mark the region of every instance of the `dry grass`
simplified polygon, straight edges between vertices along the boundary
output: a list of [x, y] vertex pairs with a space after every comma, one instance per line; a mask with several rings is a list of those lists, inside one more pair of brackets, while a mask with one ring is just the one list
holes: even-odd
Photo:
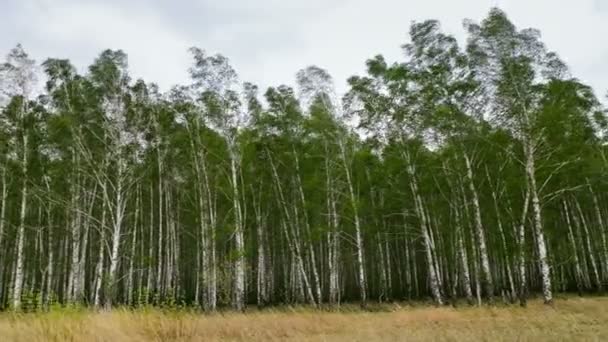
[[61, 312], [45, 314], [0, 314], [0, 341], [113, 341], [301, 341], [536, 341], [608, 341], [608, 298], [570, 298], [558, 300], [553, 308], [544, 306], [538, 301], [532, 301], [526, 310], [518, 307], [440, 308], [420, 306], [385, 306], [383, 312], [364, 312], [353, 310], [346, 312], [321, 312], [301, 308], [259, 312], [253, 311], [246, 314], [233, 313], [210, 315], [183, 312], [163, 313], [157, 310], [130, 311], [120, 310], [109, 313], [77, 312]]

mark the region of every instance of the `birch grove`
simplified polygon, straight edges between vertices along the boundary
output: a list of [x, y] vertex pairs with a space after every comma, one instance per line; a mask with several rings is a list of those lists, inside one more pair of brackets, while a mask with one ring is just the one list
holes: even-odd
[[209, 312], [228, 306], [240, 312], [251, 306], [304, 304], [319, 307], [354, 302], [364, 305], [374, 302], [427, 300], [439, 305], [489, 305], [501, 301], [525, 305], [528, 296], [540, 296], [550, 305], [558, 292], [597, 293], [608, 288], [608, 214], [606, 144], [608, 124], [607, 112], [591, 88], [572, 76], [564, 63], [542, 43], [538, 30], [517, 28], [500, 9], [493, 9], [482, 22], [465, 21], [467, 41], [461, 44], [434, 20], [412, 23], [402, 59], [388, 62], [381, 54], [365, 61], [366, 72], [349, 78], [345, 94], [339, 94], [329, 71], [311, 65], [294, 74], [294, 86], [276, 85], [261, 92], [256, 85], [241, 80], [227, 57], [191, 48], [190, 82], [162, 92], [156, 84], [130, 78], [127, 53], [119, 50], [104, 50], [83, 73], [65, 59], [49, 59], [38, 65], [19, 44], [0, 66], [0, 309], [5, 310], [49, 310], [61, 306], [90, 306], [100, 310], [123, 306], [194, 307]]

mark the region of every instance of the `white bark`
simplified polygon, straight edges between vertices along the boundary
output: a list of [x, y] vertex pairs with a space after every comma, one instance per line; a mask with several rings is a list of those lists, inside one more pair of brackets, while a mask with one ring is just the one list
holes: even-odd
[[528, 138], [524, 141], [525, 147], [526, 162], [525, 169], [528, 180], [532, 203], [532, 208], [537, 250], [538, 254], [542, 281], [542, 287], [544, 302], [547, 304], [551, 304], [553, 300], [551, 275], [550, 274], [550, 268], [542, 221], [542, 216], [541, 207], [536, 180], [535, 171], [534, 148]]
[[[69, 210], [71, 237], [71, 254], [72, 252], [70, 272], [68, 282], [68, 300], [72, 305], [78, 300], [75, 293], [78, 286], [79, 276], [78, 272], [80, 263], [79, 264], [81, 236], [81, 224], [80, 219], [81, 217], [79, 209], [80, 201], [80, 190], [77, 174], [71, 188], [71, 205]], [[72, 160], [75, 161], [77, 157], [73, 157]], [[78, 163], [74, 162], [75, 166]]]
[[481, 211], [477, 192], [474, 181], [471, 162], [469, 156], [465, 153], [463, 153], [467, 170], [467, 177], [470, 191], [472, 198], [472, 202], [474, 215], [475, 229], [481, 262], [481, 268], [486, 289], [486, 294], [491, 302], [493, 301], [494, 287], [492, 275], [489, 262], [485, 233], [481, 218]]
[[149, 206], [149, 234], [147, 262], [146, 297], [146, 303], [149, 303], [152, 293], [153, 282], [154, 274], [154, 270], [152, 262], [154, 255], [154, 192], [154, 188], [153, 184], [150, 184], [149, 195], [150, 199]]
[[262, 218], [261, 200], [256, 200], [255, 195], [253, 197], [253, 204], [255, 213], [256, 221], [257, 251], [257, 268], [256, 277], [257, 303], [258, 307], [264, 307], [268, 302], [268, 290], [266, 274], [267, 267], [266, 262], [266, 247], [265, 224], [263, 217]]
[[602, 250], [603, 258], [601, 262], [603, 263], [603, 271], [604, 269], [603, 275], [604, 281], [608, 279], [608, 243], [606, 235], [606, 229], [598, 201], [597, 197], [594, 192], [590, 184], [588, 183], [589, 188], [591, 193], [594, 205], [595, 213], [602, 244]]
[[244, 310], [245, 306], [245, 276], [244, 239], [243, 222], [240, 199], [238, 176], [238, 161], [235, 153], [231, 151], [231, 162], [230, 160], [231, 176], [232, 198], [235, 222], [234, 221], [235, 227], [234, 234], [236, 259], [234, 263], [233, 305], [234, 309], [238, 311]]
[[21, 197], [21, 201], [19, 219], [19, 225], [17, 229], [17, 251], [13, 292], [12, 305], [14, 310], [19, 310], [21, 307], [21, 300], [24, 272], [24, 256], [25, 222], [27, 210], [28, 184], [27, 178], [28, 170], [28, 135], [23, 131], [23, 138], [21, 168], [22, 174]]
[[[311, 230], [306, 207], [307, 205], [305, 197], [300, 174], [299, 159], [295, 150], [293, 152], [295, 160], [296, 170], [296, 178], [301, 201], [303, 209], [304, 223], [309, 238], [311, 238]], [[315, 283], [315, 291], [317, 303], [321, 303], [322, 299], [321, 284], [321, 280], [318, 271], [317, 266], [317, 262], [314, 247], [312, 241], [309, 241], [308, 245], [308, 249], [310, 258], [311, 266]]]
[[49, 206], [47, 209], [47, 226], [48, 232], [47, 234], [48, 242], [47, 246], [48, 250], [48, 254], [46, 270], [46, 280], [44, 292], [44, 295], [42, 299], [42, 304], [44, 309], [47, 310], [49, 309], [50, 301], [53, 294], [52, 284], [54, 277], [54, 262], [53, 229], [54, 229], [53, 224], [51, 211]]
[[115, 194], [114, 203], [114, 210], [112, 224], [112, 240], [108, 278], [108, 291], [105, 292], [106, 298], [105, 305], [107, 309], [111, 308], [115, 296], [119, 258], [120, 245], [124, 214], [126, 207], [126, 200], [124, 196], [124, 173], [126, 168], [124, 160], [119, 159], [117, 162], [117, 176], [116, 183], [114, 187]]
[[328, 251], [329, 287], [329, 301], [332, 306], [340, 303], [339, 271], [339, 255], [340, 251], [339, 228], [339, 218], [337, 214], [335, 200], [333, 194], [333, 188], [328, 196], [330, 202], [329, 206], [330, 212], [329, 222], [331, 228], [328, 234]]
[[0, 182], [2, 183], [1, 197], [0, 220], [0, 249], [2, 248], [4, 236], [4, 231], [6, 216], [6, 209], [8, 205], [8, 200], [7, 202], [8, 194], [8, 187], [6, 175], [6, 167], [2, 167], [2, 174]]
[[[494, 210], [496, 215], [497, 223], [498, 228], [501, 239], [502, 247], [505, 259], [506, 269], [507, 276], [510, 290], [510, 300], [514, 301], [517, 296], [517, 292], [515, 287], [515, 283], [512, 270], [512, 263], [506, 240], [501, 218], [501, 215], [498, 203], [498, 197], [495, 190], [493, 188], [491, 192], [493, 198]], [[491, 179], [490, 174], [488, 168], [486, 168], [486, 174], [488, 182], [491, 184]]]
[[339, 266], [338, 262], [339, 258], [339, 218], [337, 214], [335, 198], [335, 191], [331, 175], [329, 154], [327, 149], [327, 145], [325, 145], [325, 150], [326, 154], [325, 159], [326, 183], [326, 197], [328, 214], [327, 223], [329, 230], [327, 234], [328, 255], [327, 260], [327, 264], [329, 275], [329, 305], [339, 305], [340, 299], [339, 276]]
[[103, 202], [101, 210], [102, 212], [101, 220], [99, 228], [99, 238], [98, 257], [96, 266], [95, 271], [94, 294], [94, 298], [93, 300], [95, 308], [100, 308], [101, 304], [101, 291], [104, 279], [103, 279], [105, 259], [105, 242], [106, 220], [107, 187], [105, 181], [102, 185]]
[[460, 209], [456, 207], [455, 211], [456, 217], [456, 224], [457, 246], [458, 254], [460, 261], [462, 269], [463, 283], [465, 294], [468, 303], [471, 304], [473, 303], [473, 296], [471, 284], [471, 277], [469, 267], [468, 257], [464, 242], [463, 235], [464, 233], [462, 229], [461, 220]]
[[582, 293], [583, 285], [582, 283], [583, 279], [583, 273], [581, 267], [579, 258], [579, 254], [576, 241], [572, 227], [570, 216], [570, 212], [569, 207], [566, 200], [562, 200], [564, 215], [568, 229], [568, 239], [572, 247], [572, 254], [574, 262], [575, 281], [580, 295]]
[[443, 305], [443, 299], [441, 293], [437, 270], [433, 255], [433, 245], [428, 226], [426, 213], [424, 211], [424, 207], [420, 196], [416, 179], [416, 173], [407, 152], [403, 152], [406, 159], [407, 166], [405, 166], [410, 177], [410, 185], [413, 197], [414, 197], [414, 203], [417, 215], [420, 221], [420, 226], [424, 244], [431, 290], [434, 299], [437, 305]]
[[164, 260], [163, 255], [163, 224], [164, 226], [163, 217], [163, 175], [162, 177], [163, 168], [162, 159], [160, 151], [160, 146], [157, 149], [157, 156], [158, 184], [158, 224], [157, 263], [156, 278], [154, 286], [157, 295], [162, 296], [162, 286], [163, 264]]
[[135, 204], [135, 210], [133, 226], [132, 233], [131, 247], [131, 251], [129, 257], [129, 266], [126, 285], [127, 301], [127, 305], [133, 305], [134, 278], [134, 265], [136, 249], [137, 238], [137, 234], [139, 222], [140, 198], [140, 192], [138, 187], [137, 194]]
[[[301, 279], [304, 283], [306, 289], [301, 289], [306, 292], [308, 300], [311, 305], [317, 305], [312, 290], [308, 276], [305, 269], [299, 241], [295, 232], [295, 228], [289, 228], [294, 222], [287, 207], [287, 203], [284, 196], [277, 170], [272, 159], [269, 152], [267, 151], [270, 161], [271, 168], [276, 188], [278, 202], [282, 209], [285, 218], [282, 222], [283, 231], [286, 237], [289, 249], [293, 257], [295, 265], [296, 266], [291, 268], [297, 271], [291, 274], [296, 276], [295, 283], [299, 283]], [[297, 276], [298, 272], [301, 276]]]
[[364, 259], [362, 230], [359, 216], [357, 199], [355, 195], [354, 186], [352, 179], [349, 163], [347, 161], [345, 143], [340, 137], [338, 139], [341, 157], [346, 177], [350, 202], [353, 212], [355, 228], [355, 236], [357, 260], [358, 276], [360, 291], [360, 297], [362, 305], [366, 305], [367, 297], [367, 280], [365, 270], [365, 263]]
[[596, 259], [595, 254], [591, 240], [591, 236], [583, 213], [579, 203], [576, 199], [575, 204], [580, 220], [574, 215], [573, 217], [576, 225], [582, 226], [584, 230], [585, 241], [587, 252], [589, 259], [595, 283], [598, 291], [602, 291], [602, 281], [601, 281]]
[[6, 217], [6, 209], [8, 205], [8, 188], [6, 174], [6, 167], [2, 167], [2, 177], [0, 181], [2, 182], [1, 202], [0, 215], [0, 298], [3, 298], [4, 286], [4, 282], [3, 277], [6, 264], [5, 258], [8, 258], [8, 256], [2, 256], [4, 234], [4, 230]]

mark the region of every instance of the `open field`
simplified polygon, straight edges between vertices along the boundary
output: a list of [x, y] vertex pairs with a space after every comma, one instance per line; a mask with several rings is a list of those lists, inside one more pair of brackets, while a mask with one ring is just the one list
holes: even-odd
[[394, 305], [378, 307], [379, 312], [363, 312], [356, 310], [337, 312], [323, 312], [300, 308], [259, 312], [253, 311], [243, 314], [230, 313], [210, 315], [182, 312], [163, 312], [156, 310], [133, 311], [119, 310], [109, 313], [77, 312], [57, 312], [46, 314], [26, 314], [18, 315], [6, 313], [0, 315], [0, 341], [7, 341], [193, 341], [421, 341], [425, 340], [448, 341], [608, 341], [608, 297], [597, 298], [571, 298], [558, 300], [553, 308], [544, 306], [540, 301], [532, 301], [526, 310], [518, 307], [440, 308], [421, 306], [414, 307]]

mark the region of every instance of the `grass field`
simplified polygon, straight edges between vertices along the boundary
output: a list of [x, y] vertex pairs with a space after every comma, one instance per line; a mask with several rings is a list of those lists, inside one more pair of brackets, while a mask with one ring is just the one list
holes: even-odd
[[113, 341], [355, 341], [551, 341], [608, 341], [608, 297], [595, 298], [570, 298], [557, 300], [553, 308], [545, 306], [539, 301], [531, 301], [525, 310], [517, 306], [438, 308], [419, 305], [411, 306], [394, 304], [375, 307], [377, 312], [365, 312], [347, 307], [340, 312], [316, 311], [304, 308], [285, 308], [266, 311], [251, 311], [245, 314], [230, 313], [207, 315], [190, 312], [163, 312], [151, 309], [134, 311], [120, 310], [99, 313], [91, 312], [62, 311], [45, 314], [0, 314], [0, 341]]

